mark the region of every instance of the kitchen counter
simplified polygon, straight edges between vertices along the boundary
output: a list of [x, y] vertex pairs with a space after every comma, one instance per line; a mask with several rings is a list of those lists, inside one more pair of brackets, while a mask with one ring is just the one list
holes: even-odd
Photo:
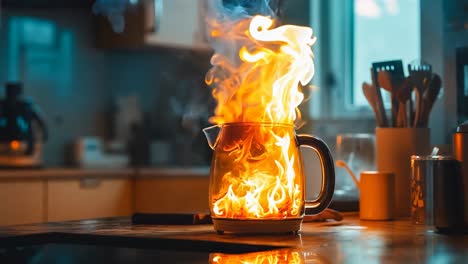
[[209, 177], [210, 168], [208, 165], [203, 167], [194, 167], [186, 168], [182, 167], [178, 168], [175, 167], [171, 168], [143, 168], [137, 169], [136, 174], [137, 177], [170, 177], [174, 176], [193, 177]]
[[253, 235], [245, 236], [224, 234], [219, 236], [210, 225], [168, 226], [150, 226], [146, 225], [132, 226], [129, 218], [115, 218], [81, 221], [74, 221], [7, 227], [0, 228], [0, 259], [3, 253], [7, 255], [9, 251], [1, 248], [25, 247], [36, 244], [59, 244], [103, 245], [115, 247], [119, 250], [126, 248], [144, 248], [154, 250], [169, 250], [169, 258], [190, 251], [205, 252], [206, 257], [199, 261], [194, 258], [190, 263], [211, 263], [223, 263], [213, 261], [226, 258], [234, 258], [236, 263], [241, 259], [245, 260], [273, 256], [287, 256], [289, 260], [299, 258], [298, 264], [313, 261], [313, 263], [372, 263], [381, 262], [422, 263], [426, 262], [465, 263], [468, 258], [468, 235], [449, 235], [439, 234], [429, 227], [411, 224], [409, 220], [387, 221], [360, 221], [356, 214], [350, 214], [341, 222], [304, 223], [300, 235], [289, 234], [277, 236]]
[[12, 180], [31, 179], [35, 179], [68, 178], [98, 177], [129, 177], [134, 173], [134, 169], [90, 169], [68, 168], [52, 168], [50, 169], [44, 169], [4, 170], [0, 170], [0, 180]]
[[92, 169], [70, 168], [54, 168], [38, 169], [0, 170], [0, 180], [43, 179], [60, 178], [64, 179], [73, 178], [99, 178], [134, 177], [165, 177], [182, 176], [193, 177], [191, 176], [200, 177], [208, 177], [209, 173], [209, 167], [199, 167], [187, 168], [171, 167], [169, 168], [148, 168], [134, 169], [130, 168], [112, 169]]

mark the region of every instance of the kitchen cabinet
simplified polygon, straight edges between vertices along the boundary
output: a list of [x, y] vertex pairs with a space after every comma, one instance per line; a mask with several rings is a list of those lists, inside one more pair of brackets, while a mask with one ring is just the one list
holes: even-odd
[[135, 212], [144, 213], [176, 213], [199, 212], [209, 212], [208, 203], [208, 196], [209, 178], [201, 176], [178, 176], [174, 177], [162, 176], [154, 176], [152, 177], [137, 177], [135, 184]]
[[137, 170], [129, 169], [104, 170], [60, 169], [28, 170], [18, 170], [0, 171], [0, 226], [56, 221], [75, 220], [120, 216], [129, 216], [136, 212], [156, 213], [169, 212], [181, 213], [186, 212], [208, 212], [208, 203], [209, 167], [202, 167], [198, 168], [142, 169]]
[[131, 177], [121, 178], [85, 177], [86, 178], [62, 179], [51, 179], [47, 181], [47, 221], [55, 221], [85, 219], [116, 216], [130, 216], [133, 212], [133, 181]]
[[142, 1], [138, 4], [128, 6], [125, 15], [125, 30], [121, 33], [115, 33], [112, 29], [111, 25], [105, 16], [99, 16], [96, 21], [97, 47], [107, 49], [129, 49], [155, 47], [162, 47], [190, 49], [210, 51], [210, 48], [206, 39], [205, 18], [206, 0], [156, 0], [152, 1]]
[[174, 46], [198, 49], [209, 49], [209, 48], [206, 38], [205, 16], [206, 0], [193, 0], [189, 1], [183, 0], [158, 0], [163, 3], [160, 5], [162, 9], [160, 13], [160, 18], [156, 17], [157, 29], [154, 33], [148, 34], [146, 37], [146, 43], [149, 45], [153, 45]]
[[35, 1], [27, 0], [4, 0], [0, 2], [0, 7], [9, 8], [25, 8], [29, 9], [36, 8], [57, 8], [55, 9], [62, 8], [85, 8], [89, 10], [91, 9], [93, 4], [95, 0], [69, 0], [65, 1], [61, 0], [33, 0]]
[[7, 225], [12, 225], [30, 223], [37, 223], [45, 221], [45, 189], [46, 185], [44, 181], [39, 179], [28, 179], [26, 180], [10, 180], [0, 181], [0, 226]]

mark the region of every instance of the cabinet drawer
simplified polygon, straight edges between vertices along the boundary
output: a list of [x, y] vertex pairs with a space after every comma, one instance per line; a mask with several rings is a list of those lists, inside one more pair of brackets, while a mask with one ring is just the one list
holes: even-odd
[[43, 222], [45, 218], [44, 204], [45, 196], [44, 187], [45, 189], [45, 182], [38, 180], [32, 181], [0, 181], [0, 226], [5, 225], [11, 225]]
[[142, 178], [136, 179], [135, 192], [135, 211], [142, 213], [175, 213], [198, 212], [209, 212], [208, 203], [208, 192], [209, 182], [208, 177], [153, 177], [151, 178]]
[[48, 221], [56, 221], [86, 219], [105, 217], [122, 216], [130, 216], [133, 212], [133, 181], [129, 178], [102, 179], [96, 178], [79, 178], [81, 179], [59, 180], [49, 180], [47, 189], [48, 213]]

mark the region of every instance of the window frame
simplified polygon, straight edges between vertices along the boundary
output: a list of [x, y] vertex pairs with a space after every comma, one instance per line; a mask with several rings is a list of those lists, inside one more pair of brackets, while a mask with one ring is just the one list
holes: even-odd
[[[354, 0], [349, 1], [335, 0], [322, 1], [320, 0], [310, 0], [310, 23], [317, 37], [317, 42], [313, 48], [315, 56], [314, 61], [316, 65], [316, 73], [312, 81], [312, 85], [318, 87], [312, 94], [309, 106], [309, 114], [312, 119], [374, 119], [374, 115], [373, 111], [369, 105], [363, 106], [354, 105], [354, 92], [361, 87], [353, 87], [354, 79], [354, 72], [353, 68], [354, 58]], [[422, 32], [420, 32], [421, 41], [423, 40]], [[386, 109], [388, 115], [391, 109]], [[421, 50], [419, 56], [421, 57]]]

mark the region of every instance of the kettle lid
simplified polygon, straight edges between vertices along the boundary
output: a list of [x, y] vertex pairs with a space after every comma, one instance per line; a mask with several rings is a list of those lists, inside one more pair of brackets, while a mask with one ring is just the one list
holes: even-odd
[[459, 133], [468, 133], [468, 120], [464, 122], [457, 127], [456, 132]]

